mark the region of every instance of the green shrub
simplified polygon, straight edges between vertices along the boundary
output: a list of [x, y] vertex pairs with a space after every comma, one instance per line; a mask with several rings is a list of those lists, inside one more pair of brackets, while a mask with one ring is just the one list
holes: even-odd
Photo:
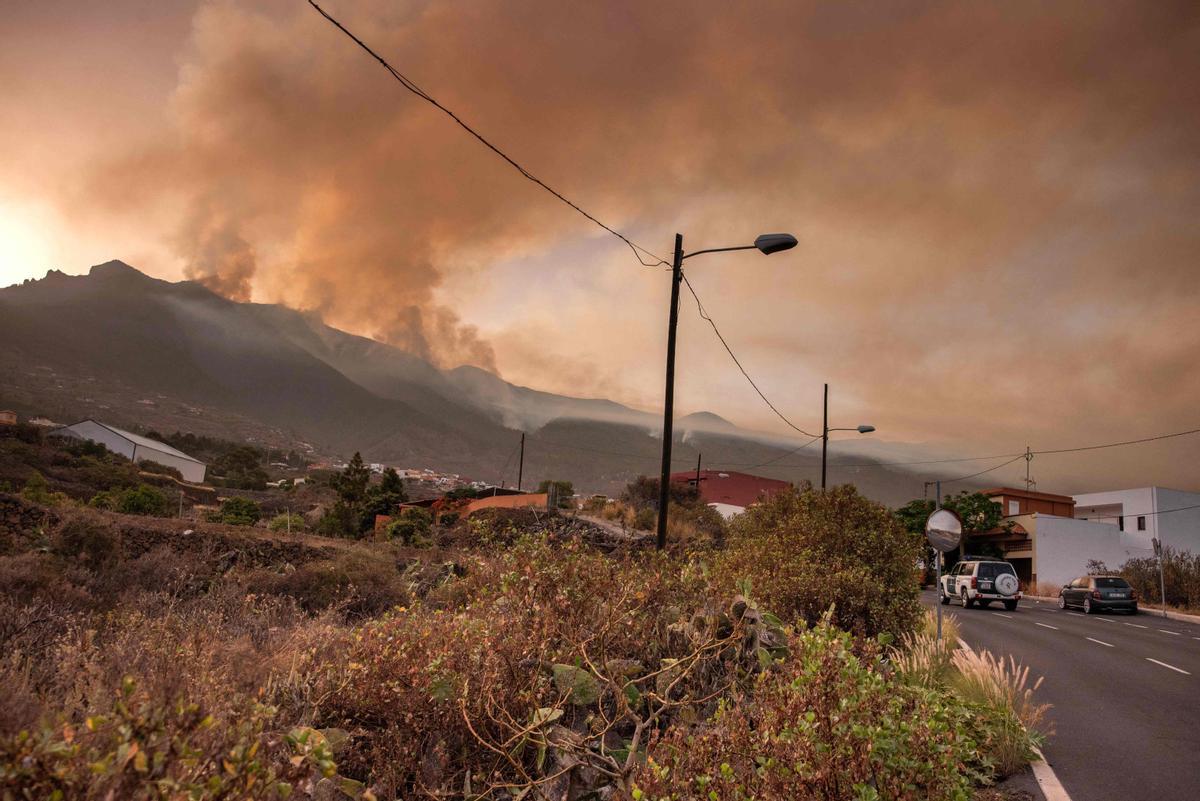
[[823, 492], [808, 487], [784, 492], [750, 508], [731, 523], [726, 549], [714, 557], [712, 571], [717, 586], [729, 594], [744, 580], [751, 581], [756, 598], [786, 620], [800, 619], [813, 626], [832, 605], [835, 624], [870, 638], [883, 631], [898, 637], [912, 631], [919, 617], [918, 588], [911, 575], [919, 555], [920, 543], [908, 535], [888, 509], [859, 495], [853, 486], [842, 486]]
[[69, 499], [64, 493], [52, 491], [44, 476], [39, 471], [33, 471], [20, 494], [28, 501], [42, 505], [54, 507], [69, 504]]
[[140, 484], [133, 487], [118, 488], [99, 493], [93, 497], [89, 503], [93, 507], [106, 509], [122, 513], [146, 516], [169, 516], [172, 507], [166, 495], [148, 484]]
[[858, 642], [824, 621], [794, 642], [795, 658], [760, 676], [751, 697], [726, 701], [714, 719], [700, 729], [678, 726], [650, 746], [648, 761], [635, 777], [635, 799], [702, 798], [712, 801], [742, 801], [749, 798], [810, 800], [839, 799], [894, 799], [898, 801], [966, 800], [974, 780], [984, 777], [967, 767], [979, 761], [974, 742], [965, 733], [972, 730], [972, 715], [964, 704], [932, 690], [910, 686], [889, 678], [877, 649]]
[[409, 546], [424, 547], [432, 544], [431, 534], [433, 525], [432, 516], [425, 508], [406, 508], [387, 526], [386, 535], [389, 540], [397, 541]]
[[340, 604], [348, 618], [358, 619], [379, 615], [412, 599], [406, 583], [392, 561], [379, 555], [364, 553], [348, 553], [333, 559], [308, 562], [286, 573], [257, 572], [251, 575], [248, 587], [252, 592], [292, 597], [305, 612], [316, 613]]
[[636, 511], [633, 520], [633, 527], [638, 530], [651, 531], [655, 529], [657, 522], [657, 511], [651, 508], [641, 508]]
[[300, 532], [304, 530], [305, 521], [302, 515], [295, 513], [284, 512], [277, 515], [270, 520], [268, 524], [269, 530], [276, 532]]
[[240, 497], [231, 497], [222, 502], [220, 509], [209, 516], [210, 522], [216, 522], [234, 525], [253, 526], [261, 519], [261, 510], [258, 504], [251, 499]]
[[182, 481], [182, 473], [176, 468], [158, 463], [151, 460], [140, 460], [137, 465], [139, 469], [145, 472], [169, 476]]

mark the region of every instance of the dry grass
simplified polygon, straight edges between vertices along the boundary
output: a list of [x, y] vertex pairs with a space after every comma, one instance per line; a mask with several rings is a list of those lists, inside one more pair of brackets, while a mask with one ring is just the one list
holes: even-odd
[[1051, 705], [1036, 702], [1033, 695], [1043, 682], [1042, 677], [1030, 684], [1029, 669], [1018, 664], [1014, 658], [998, 657], [985, 650], [976, 651], [964, 645], [952, 654], [952, 663], [957, 672], [952, 679], [953, 686], [966, 699], [979, 705], [986, 713], [989, 721], [987, 750], [994, 762], [996, 771], [1003, 776], [1016, 772], [1034, 758], [1033, 747], [1039, 745], [1050, 728], [1046, 716]]
[[943, 614], [942, 640], [937, 639], [936, 610], [927, 610], [918, 630], [903, 637], [900, 647], [893, 650], [892, 662], [896, 670], [907, 683], [932, 688], [946, 686], [952, 671], [952, 654], [958, 646], [959, 630], [957, 618], [951, 614]]

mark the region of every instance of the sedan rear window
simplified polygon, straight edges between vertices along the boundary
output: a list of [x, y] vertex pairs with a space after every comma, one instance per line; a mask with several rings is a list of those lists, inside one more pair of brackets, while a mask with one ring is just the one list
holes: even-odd
[[1130, 586], [1127, 581], [1121, 578], [1109, 577], [1101, 577], [1095, 579], [1095, 585], [1097, 588], [1112, 589], [1124, 589]]
[[1011, 565], [1006, 563], [980, 563], [978, 570], [978, 578], [994, 578], [1003, 574], [1015, 574], [1015, 571]]

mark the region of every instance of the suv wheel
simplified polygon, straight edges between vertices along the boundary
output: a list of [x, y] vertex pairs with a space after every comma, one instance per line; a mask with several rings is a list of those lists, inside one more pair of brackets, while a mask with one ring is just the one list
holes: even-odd
[[961, 598], [962, 604], [964, 608], [971, 608], [975, 603], [970, 599], [967, 588], [963, 588], [961, 591]]
[[1003, 603], [1006, 610], [1011, 611], [1015, 611], [1018, 606], [1018, 600], [1005, 600]]
[[1091, 614], [1093, 610], [1092, 608], [1091, 597], [1085, 597], [1083, 604], [1083, 612], [1086, 614]]

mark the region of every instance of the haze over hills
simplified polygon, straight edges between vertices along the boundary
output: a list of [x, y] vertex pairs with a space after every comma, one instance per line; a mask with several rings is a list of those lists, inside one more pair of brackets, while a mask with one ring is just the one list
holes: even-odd
[[[173, 283], [151, 278], [120, 261], [94, 266], [87, 276], [69, 276], [53, 271], [44, 278], [0, 290], [0, 405], [64, 419], [92, 416], [125, 426], [188, 431], [248, 439], [282, 448], [306, 441], [320, 454], [346, 456], [358, 449], [368, 460], [441, 469], [488, 481], [516, 483], [516, 448], [522, 430], [526, 432], [525, 486], [547, 477], [572, 480], [581, 490], [611, 492], [636, 475], [658, 473], [661, 417], [604, 399], [571, 398], [514, 385], [485, 370], [468, 366], [444, 370], [397, 348], [326, 326], [317, 316], [276, 305], [231, 302], [194, 282]], [[700, 412], [676, 419], [675, 470], [693, 469], [701, 452], [705, 468], [743, 470], [794, 481], [819, 479], [819, 446], [793, 453], [802, 443], [742, 429], [712, 413]], [[894, 504], [921, 494], [922, 477], [895, 469], [858, 467], [839, 471], [839, 456], [831, 459], [833, 481], [853, 480], [865, 493]], [[861, 452], [840, 462], [865, 463]]]

